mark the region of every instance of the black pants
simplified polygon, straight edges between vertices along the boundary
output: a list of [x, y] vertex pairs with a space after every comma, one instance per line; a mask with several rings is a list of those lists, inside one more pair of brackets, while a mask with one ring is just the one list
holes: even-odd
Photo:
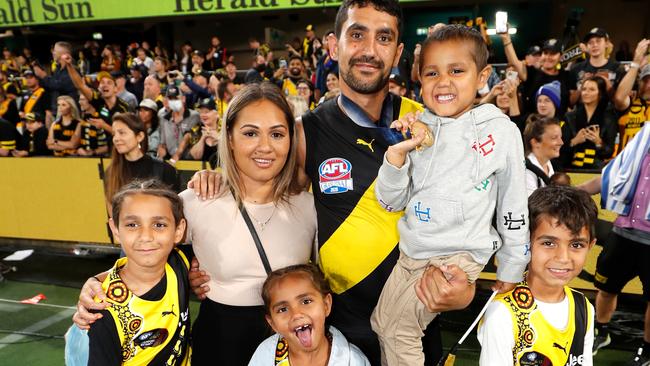
[[259, 344], [269, 336], [271, 332], [264, 318], [264, 306], [232, 306], [221, 304], [207, 299], [202, 301], [198, 317], [195, 322], [192, 329], [192, 364], [196, 366], [211, 365], [246, 366]]

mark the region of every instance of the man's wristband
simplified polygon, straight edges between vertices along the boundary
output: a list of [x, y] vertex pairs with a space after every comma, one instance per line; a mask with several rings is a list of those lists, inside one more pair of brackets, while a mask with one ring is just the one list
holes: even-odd
[[507, 46], [512, 44], [512, 41], [506, 43], [504, 43], [503, 46], [506, 47], [507, 47]]
[[635, 62], [631, 62], [630, 65], [630, 69], [638, 69], [640, 68], [640, 64]]

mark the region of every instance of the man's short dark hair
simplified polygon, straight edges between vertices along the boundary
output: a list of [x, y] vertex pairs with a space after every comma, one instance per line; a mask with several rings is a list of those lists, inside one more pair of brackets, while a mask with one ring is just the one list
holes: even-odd
[[464, 25], [456, 24], [451, 25], [444, 25], [433, 32], [422, 44], [419, 63], [421, 72], [424, 64], [424, 57], [428, 48], [432, 46], [435, 43], [440, 43], [448, 41], [469, 42], [473, 44], [471, 53], [477, 68], [478, 73], [486, 67], [489, 54], [486, 44], [481, 34], [476, 29], [468, 27]]
[[341, 38], [342, 27], [348, 17], [348, 9], [354, 7], [363, 8], [369, 6], [373, 6], [374, 9], [378, 11], [387, 13], [397, 18], [397, 36], [398, 44], [401, 40], [403, 23], [403, 15], [402, 10], [397, 0], [345, 0], [339, 8], [335, 20], [335, 34], [337, 38]]
[[288, 62], [290, 63], [292, 60], [297, 59], [301, 61], [302, 63], [303, 59], [301, 56], [297, 55], [295, 55], [295, 54], [290, 57]]
[[589, 240], [593, 240], [596, 235], [595, 230], [595, 226], [598, 215], [598, 208], [588, 193], [574, 187], [552, 185], [536, 189], [529, 197], [528, 204], [530, 219], [530, 231], [531, 237], [543, 218], [548, 218], [557, 220], [557, 224], [566, 226], [572, 234], [578, 235], [583, 228], [587, 228], [590, 236]]

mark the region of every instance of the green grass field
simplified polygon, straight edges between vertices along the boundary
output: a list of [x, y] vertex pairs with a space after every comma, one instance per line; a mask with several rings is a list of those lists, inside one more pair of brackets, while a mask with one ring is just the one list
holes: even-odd
[[[36, 254], [22, 262], [14, 263], [18, 268], [18, 272], [6, 274], [7, 279], [0, 283], [0, 365], [40, 365], [53, 366], [64, 365], [64, 334], [72, 323], [71, 319], [78, 296], [80, 286], [87, 277], [109, 267], [114, 258], [95, 259], [62, 257]], [[594, 365], [624, 365], [638, 345], [642, 323], [643, 302], [637, 297], [621, 299], [621, 306], [625, 311], [617, 314], [616, 318], [625, 324], [611, 346], [599, 352], [594, 361]], [[443, 314], [441, 325], [443, 332], [443, 342], [446, 349], [458, 339], [469, 325], [487, 297], [487, 291], [480, 291], [474, 303], [466, 310]], [[470, 335], [458, 354], [455, 364], [459, 366], [466, 365], [477, 365], [480, 349], [475, 335]], [[40, 293], [48, 297], [38, 305], [20, 304], [20, 300], [30, 298]], [[194, 319], [198, 312], [199, 303], [192, 300], [191, 313]], [[4, 258], [6, 252], [0, 248], [0, 258]]]

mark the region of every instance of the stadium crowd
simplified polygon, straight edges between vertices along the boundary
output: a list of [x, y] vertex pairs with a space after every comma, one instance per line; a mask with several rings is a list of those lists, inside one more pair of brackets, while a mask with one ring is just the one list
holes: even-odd
[[[370, 54], [351, 59], [342, 49], [359, 40], [341, 35], [341, 26], [348, 18], [337, 18], [337, 29], [320, 33], [311, 25], [305, 26], [305, 37], [286, 45], [286, 50], [274, 50], [254, 37], [250, 38], [249, 70], [237, 70], [235, 60], [218, 36], [211, 37], [209, 50], [196, 49], [186, 41], [177, 52], [143, 41], [126, 45], [87, 43], [79, 50], [66, 42], [56, 42], [52, 47], [52, 59], [44, 63], [32, 58], [28, 48], [18, 52], [4, 48], [0, 74], [0, 156], [111, 156], [114, 163], [108, 171], [107, 202], [131, 179], [157, 176], [178, 191], [171, 166], [180, 160], [203, 160], [216, 167], [221, 157], [237, 160], [235, 143], [219, 141], [237, 122], [238, 115], [227, 111], [232, 102], [243, 114], [248, 108], [239, 91], [252, 98], [255, 93], [251, 83], [263, 85], [258, 93], [275, 93], [284, 97], [263, 108], [281, 110], [279, 121], [288, 114], [287, 101], [292, 116], [306, 123], [300, 130], [310, 150], [286, 152], [295, 169], [304, 168], [315, 188], [318, 236], [336, 249], [336, 224], [322, 225], [328, 219], [344, 228], [354, 206], [339, 216], [324, 208], [328, 186], [314, 159], [324, 158], [313, 151], [320, 138], [328, 139], [329, 117], [339, 118], [341, 114], [354, 115], [359, 103], [349, 102], [345, 92], [351, 90], [360, 95], [378, 95], [386, 87], [401, 102], [394, 115], [420, 110], [422, 106], [407, 99], [423, 103], [423, 78], [431, 77], [431, 71], [421, 74], [422, 46], [418, 44], [390, 67], [379, 56]], [[507, 31], [499, 34], [508, 63], [505, 68], [490, 67], [484, 87], [474, 97], [475, 104], [492, 104], [517, 125], [525, 153], [527, 195], [544, 186], [571, 184], [566, 171], [598, 172], [608, 166], [603, 178], [580, 187], [595, 194], [619, 171], [649, 180], [647, 149], [636, 153], [634, 163], [606, 164], [628, 160], [625, 147], [650, 119], [650, 88], [649, 39], [640, 39], [630, 60], [615, 60], [610, 36], [603, 28], [595, 27], [584, 34], [581, 45], [584, 57], [563, 65], [561, 43], [553, 37], [518, 54]], [[597, 260], [594, 353], [611, 342], [608, 325], [616, 305], [616, 296], [630, 279], [639, 274], [645, 285], [647, 271], [639, 260], [645, 257], [650, 240], [647, 216], [648, 200], [641, 197], [649, 186], [643, 179], [635, 179], [632, 188], [623, 183], [631, 209], [622, 209], [608, 240], [612, 242]], [[338, 264], [340, 252], [321, 252], [321, 265], [335, 293], [334, 306], [333, 323], [374, 362], [383, 358], [374, 335], [356, 334], [355, 317], [365, 317], [362, 328], [369, 332], [369, 313], [356, 307], [367, 291], [374, 306], [388, 273], [397, 259], [396, 249], [392, 247], [361, 279], [333, 278], [326, 261]], [[467, 304], [468, 293], [451, 286], [445, 306], [422, 300], [435, 297], [418, 281], [418, 297], [432, 313], [462, 307]], [[358, 64], [385, 70], [376, 90], [355, 84], [347, 69]], [[213, 312], [226, 319], [237, 311], [265, 312], [256, 293], [248, 304], [227, 309], [210, 309], [202, 304], [199, 324], [216, 321], [203, 315]], [[237, 172], [227, 172], [226, 183], [238, 200], [246, 201], [251, 190], [240, 189]], [[650, 361], [650, 330], [645, 330], [644, 343], [631, 363], [640, 365]], [[191, 212], [205, 210], [206, 206], [186, 192], [182, 197]], [[202, 230], [186, 211], [191, 233], [196, 241], [207, 240]], [[379, 104], [364, 112], [375, 121], [383, 119], [383, 94]], [[624, 275], [612, 267], [624, 260], [628, 260], [640, 254]], [[491, 138], [472, 149], [487, 156], [495, 144]], [[373, 10], [380, 15], [401, 18], [391, 11], [391, 5], [380, 5]], [[351, 14], [369, 7], [363, 2], [346, 1]], [[204, 344], [195, 350], [206, 360], [210, 359], [210, 344]], [[378, 35], [375, 43], [395, 43], [392, 33]], [[262, 230], [275, 214], [276, 208], [271, 204], [266, 222], [255, 220]], [[446, 26], [439, 24], [430, 26], [428, 37], [435, 37]], [[356, 144], [367, 146], [374, 153], [373, 140], [358, 138]], [[288, 182], [281, 188], [274, 186], [280, 197], [293, 189]], [[294, 140], [294, 125], [291, 120], [282, 126]], [[303, 224], [314, 230], [303, 235], [315, 235], [315, 212], [312, 220]], [[245, 356], [247, 360], [264, 337], [259, 337]], [[199, 190], [205, 183], [200, 175], [192, 182]], [[366, 178], [369, 188], [377, 173], [371, 171]], [[375, 269], [387, 267], [389, 271], [371, 276]], [[443, 275], [429, 273], [429, 284]], [[305, 262], [310, 255], [302, 253], [296, 261]], [[333, 111], [334, 102], [327, 102], [335, 98], [342, 107]], [[217, 306], [221, 296], [208, 296]], [[623, 245], [635, 245], [634, 250], [621, 249]], [[341, 201], [335, 209], [347, 210]], [[351, 321], [350, 329], [338, 325]], [[369, 29], [358, 29], [360, 38]], [[318, 149], [337, 149], [335, 144]], [[647, 300], [650, 289], [646, 288], [643, 296]], [[256, 276], [265, 277], [261, 267]], [[360, 170], [362, 162], [352, 161]], [[270, 90], [267, 81], [278, 87]], [[243, 165], [235, 169], [247, 173]], [[349, 291], [360, 285], [364, 290]]]

